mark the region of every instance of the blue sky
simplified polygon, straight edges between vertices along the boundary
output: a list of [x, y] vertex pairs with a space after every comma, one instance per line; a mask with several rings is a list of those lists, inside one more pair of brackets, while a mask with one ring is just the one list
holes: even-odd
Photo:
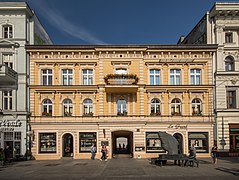
[[222, 1], [210, 0], [26, 0], [30, 6], [36, 13], [40, 21], [45, 28], [55, 45], [56, 44], [176, 44], [181, 35], [186, 35], [190, 32], [200, 19], [204, 16], [206, 12], [210, 10], [215, 2], [231, 2], [226, 0]]

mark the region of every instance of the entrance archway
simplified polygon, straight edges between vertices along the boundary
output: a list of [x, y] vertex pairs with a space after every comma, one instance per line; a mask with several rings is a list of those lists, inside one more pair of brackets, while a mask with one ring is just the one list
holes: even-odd
[[178, 145], [179, 153], [183, 153], [183, 136], [179, 133], [175, 133], [173, 136], [176, 138], [179, 144]]
[[63, 152], [62, 156], [65, 157], [72, 157], [73, 155], [73, 137], [70, 133], [66, 133], [65, 135], [64, 133], [63, 140]]
[[119, 154], [127, 154], [132, 156], [133, 154], [133, 132], [127, 131], [116, 131], [112, 132], [112, 150], [113, 156]]

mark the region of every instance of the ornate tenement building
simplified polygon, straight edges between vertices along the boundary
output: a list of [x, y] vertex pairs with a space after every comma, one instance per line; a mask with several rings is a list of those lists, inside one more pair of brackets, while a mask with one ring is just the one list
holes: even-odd
[[215, 3], [211, 10], [206, 14], [189, 34], [181, 43], [184, 44], [218, 44], [217, 55], [216, 61], [213, 64], [215, 90], [214, 91], [214, 99], [215, 119], [216, 123], [215, 130], [215, 138], [220, 152], [226, 155], [229, 151], [229, 156], [239, 156], [239, 92], [239, 43], [239, 3]]
[[14, 156], [24, 155], [27, 149], [29, 149], [29, 136], [26, 135], [29, 130], [29, 126], [28, 122], [29, 118], [29, 66], [29, 58], [27, 61], [27, 56], [25, 48], [25, 44], [51, 44], [51, 41], [44, 29], [39, 22], [35, 14], [25, 2], [0, 2], [0, 148], [4, 148], [8, 145], [11, 150], [13, 158], [15, 158]]
[[187, 153], [190, 146], [195, 142], [198, 156], [209, 156], [211, 147], [213, 143], [213, 127], [214, 123], [213, 112], [213, 76], [212, 63], [215, 59], [216, 45], [109, 45], [67, 46], [63, 45], [41, 46], [34, 46], [28, 45], [27, 49], [30, 59], [30, 105], [32, 114], [30, 120], [33, 133], [32, 142], [32, 154], [37, 159], [59, 159], [63, 157], [72, 157], [77, 159], [90, 157], [90, 148], [93, 142], [97, 148], [97, 158], [101, 155], [100, 149], [102, 144], [106, 144], [109, 151], [110, 158], [122, 153], [131, 155], [135, 158], [140, 157], [144, 158], [158, 156], [159, 153], [164, 153], [158, 133], [160, 131], [166, 131], [178, 139], [181, 153]]

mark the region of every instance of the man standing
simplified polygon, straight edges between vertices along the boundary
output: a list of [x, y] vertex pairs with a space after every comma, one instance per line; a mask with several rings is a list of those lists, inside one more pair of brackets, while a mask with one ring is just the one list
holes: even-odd
[[95, 144], [92, 144], [91, 149], [91, 159], [94, 160], [95, 158], [96, 149], [94, 145]]

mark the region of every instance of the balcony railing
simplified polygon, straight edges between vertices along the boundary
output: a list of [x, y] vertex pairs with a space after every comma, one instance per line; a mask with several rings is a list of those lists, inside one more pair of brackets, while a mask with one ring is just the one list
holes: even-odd
[[3, 89], [11, 88], [9, 89], [16, 89], [17, 87], [18, 76], [17, 72], [12, 69], [4, 64], [0, 64], [0, 87], [1, 91]]
[[109, 74], [104, 77], [104, 79], [106, 84], [109, 85], [133, 85], [137, 84], [139, 79], [138, 79], [137, 75], [133, 74]]

